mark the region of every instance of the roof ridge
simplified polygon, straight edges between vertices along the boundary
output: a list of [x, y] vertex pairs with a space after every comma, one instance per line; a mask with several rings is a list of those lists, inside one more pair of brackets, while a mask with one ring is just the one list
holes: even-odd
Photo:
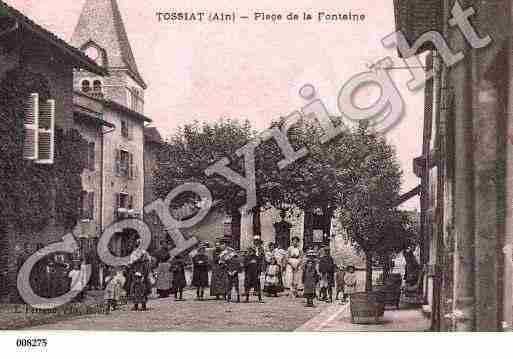
[[145, 89], [146, 84], [141, 75], [138, 69], [133, 52], [124, 23], [119, 7], [117, 0], [110, 0], [114, 16], [113, 19], [117, 34], [117, 38], [122, 54], [123, 59], [126, 64], [128, 68], [133, 74], [136, 78], [136, 80], [142, 84]]
[[107, 70], [90, 59], [81, 51], [52, 32], [40, 25], [23, 13], [14, 7], [1, 0], [0, 1], [0, 10], [2, 14], [16, 18], [23, 26], [43, 37], [48, 41], [54, 44], [70, 56], [75, 59], [77, 65], [79, 65], [83, 68], [100, 75], [107, 75]]

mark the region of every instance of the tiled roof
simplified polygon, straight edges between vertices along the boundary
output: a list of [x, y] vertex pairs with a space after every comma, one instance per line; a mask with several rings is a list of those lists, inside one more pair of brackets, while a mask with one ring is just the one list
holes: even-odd
[[11, 17], [18, 21], [21, 27], [26, 30], [34, 33], [54, 45], [66, 55], [73, 59], [74, 64], [79, 68], [101, 75], [107, 75], [108, 71], [104, 68], [98, 65], [79, 50], [66, 42], [51, 32], [42, 27], [13, 7], [0, 0], [0, 15], [6, 15]]
[[141, 120], [141, 121], [150, 123], [152, 120], [144, 115], [136, 111], [130, 109], [114, 101], [113, 101], [107, 99], [103, 100], [102, 100], [105, 105], [113, 109], [118, 111], [129, 115], [136, 119]]
[[145, 127], [144, 130], [144, 134], [145, 140], [156, 143], [162, 143], [163, 141], [161, 136], [157, 128], [155, 127]]

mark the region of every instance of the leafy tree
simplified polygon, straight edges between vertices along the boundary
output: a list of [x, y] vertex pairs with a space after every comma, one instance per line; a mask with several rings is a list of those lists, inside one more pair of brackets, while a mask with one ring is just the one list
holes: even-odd
[[378, 244], [374, 249], [376, 260], [383, 268], [384, 279], [388, 277], [390, 270], [390, 266], [392, 258], [399, 253], [409, 247], [414, 247], [418, 245], [419, 235], [419, 219], [416, 213], [397, 209], [392, 209], [387, 212], [388, 216], [387, 221], [380, 233], [381, 237]]
[[[350, 232], [353, 245], [366, 254], [368, 273], [368, 289], [371, 282], [373, 257], [379, 258], [382, 254], [400, 250], [403, 246], [396, 237], [386, 233], [397, 233], [403, 226], [390, 227], [400, 219], [393, 207], [399, 196], [402, 174], [393, 148], [381, 137], [370, 132], [363, 123], [357, 131], [344, 133], [325, 144], [321, 144], [322, 131], [317, 124], [310, 121], [302, 120], [287, 133], [290, 142], [296, 150], [308, 148], [308, 155], [282, 169], [277, 166], [283, 155], [276, 142], [272, 140], [262, 142], [255, 152], [256, 170], [257, 206], [271, 205], [279, 207], [286, 203], [304, 210], [320, 207], [332, 214], [337, 208], [341, 214], [339, 221]], [[203, 173], [205, 169], [223, 157], [229, 157], [232, 169], [243, 174], [243, 158], [236, 156], [235, 152], [256, 136], [247, 122], [224, 120], [213, 124], [204, 124], [200, 126], [196, 123], [184, 126], [169, 142], [164, 150], [156, 175], [157, 195], [164, 197], [174, 188], [186, 182], [198, 182], [208, 186], [215, 199], [223, 202], [228, 213], [232, 213], [245, 204], [246, 195], [244, 190], [221, 176], [208, 177]], [[189, 195], [176, 201], [179, 206], [191, 199]], [[284, 121], [280, 120], [272, 125], [281, 127]]]
[[[327, 144], [321, 144], [320, 139], [323, 133], [316, 123], [306, 120], [302, 120], [288, 132], [288, 137], [295, 150], [306, 148], [309, 153], [299, 160], [282, 169], [278, 168], [278, 162], [284, 158], [280, 149], [275, 141], [267, 141], [261, 144], [257, 151], [257, 187], [262, 204], [268, 202], [279, 208], [284, 203], [293, 205], [301, 209], [306, 210], [317, 206], [327, 209], [334, 209], [340, 201], [341, 195], [347, 188], [346, 183], [350, 180], [347, 165], [351, 162], [352, 150], [351, 134], [343, 134]], [[273, 126], [281, 127], [284, 120], [274, 123]]]
[[378, 256], [398, 250], [403, 246], [396, 241], [403, 239], [394, 235], [401, 226], [403, 217], [399, 216], [394, 206], [399, 196], [402, 173], [393, 147], [386, 142], [385, 138], [369, 132], [363, 123], [353, 136], [358, 149], [353, 155], [353, 160], [351, 164], [352, 183], [349, 191], [344, 194], [340, 203], [342, 214], [339, 219], [344, 227], [349, 229], [351, 240], [357, 249], [363, 251], [366, 257], [366, 290], [372, 290], [372, 265], [374, 256]]
[[[246, 200], [245, 191], [224, 177], [217, 174], [209, 177], [205, 173], [206, 169], [221, 159], [227, 157], [230, 161], [230, 167], [237, 172], [244, 174], [244, 164], [243, 157], [236, 156], [235, 152], [247, 143], [254, 137], [254, 132], [249, 123], [235, 120], [223, 119], [217, 122], [200, 124], [196, 122], [184, 126], [177, 131], [164, 146], [159, 155], [159, 164], [154, 174], [155, 182], [155, 193], [158, 197], [165, 198], [170, 191], [184, 183], [191, 182], [203, 184], [211, 191], [214, 201], [221, 201], [226, 212], [230, 214], [236, 214], [239, 208], [245, 204]], [[185, 193], [174, 200], [172, 207], [177, 208], [185, 205], [196, 206], [198, 198], [196, 198], [190, 193]]]

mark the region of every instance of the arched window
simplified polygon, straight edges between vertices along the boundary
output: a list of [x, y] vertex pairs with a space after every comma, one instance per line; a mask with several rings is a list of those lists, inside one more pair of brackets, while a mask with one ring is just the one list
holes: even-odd
[[82, 92], [87, 93], [91, 91], [90, 82], [89, 80], [83, 80], [81, 84], [81, 88]]
[[93, 92], [97, 94], [101, 94], [103, 92], [102, 89], [102, 82], [99, 80], [95, 80], [93, 83]]

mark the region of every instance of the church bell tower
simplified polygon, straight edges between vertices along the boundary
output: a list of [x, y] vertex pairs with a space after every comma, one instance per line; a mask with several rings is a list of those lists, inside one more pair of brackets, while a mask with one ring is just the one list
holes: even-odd
[[144, 90], [148, 87], [138, 69], [123, 21], [117, 0], [86, 0], [70, 42], [100, 65], [108, 69], [109, 75], [105, 77], [97, 77], [85, 71], [78, 72], [75, 76], [75, 89], [99, 97], [112, 101], [140, 113], [144, 113]]

